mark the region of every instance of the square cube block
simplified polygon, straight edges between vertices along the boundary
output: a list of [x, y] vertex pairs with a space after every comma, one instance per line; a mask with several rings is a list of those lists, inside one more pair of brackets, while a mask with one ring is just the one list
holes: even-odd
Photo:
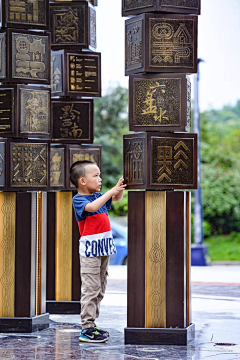
[[7, 140], [5, 139], [0, 139], [0, 191], [7, 191], [8, 189], [9, 167], [9, 154], [7, 144]]
[[23, 83], [50, 84], [50, 33], [45, 32], [16, 30], [10, 29], [0, 30], [0, 52], [1, 50], [0, 58], [1, 62], [0, 71], [0, 82], [17, 83]]
[[162, 190], [173, 189], [197, 189], [197, 134], [178, 134], [160, 133], [156, 132], [154, 133], [136, 133], [128, 135], [124, 135], [123, 143], [124, 159], [124, 179], [128, 189]]
[[51, 39], [51, 43], [52, 49], [76, 49], [83, 48], [91, 50], [96, 50], [96, 10], [88, 1], [73, 1], [69, 2], [65, 1], [66, 2], [50, 3], [50, 17]]
[[63, 144], [55, 144], [51, 143], [50, 148], [50, 190], [62, 190], [66, 189], [66, 146]]
[[141, 14], [147, 12], [175, 13], [190, 14], [195, 14], [199, 15], [201, 7], [201, 0], [122, 0], [122, 15], [125, 16]]
[[190, 131], [191, 109], [191, 87], [190, 78], [184, 74], [147, 74], [143, 75], [130, 75], [129, 80], [129, 129], [132, 131]]
[[198, 18], [197, 16], [154, 14], [144, 14], [139, 16], [133, 17], [125, 22], [125, 73], [126, 75], [144, 72], [162, 72], [166, 73], [170, 72], [179, 73], [197, 73], [197, 40]]
[[52, 100], [51, 109], [52, 107], [52, 141], [61, 141], [61, 143], [78, 143], [76, 144], [85, 143], [93, 143], [93, 121], [94, 115], [93, 104], [93, 100], [89, 100], [71, 99], [63, 98], [65, 99]]
[[76, 190], [74, 185], [70, 183], [69, 171], [72, 164], [77, 161], [88, 160], [95, 162], [101, 170], [101, 162], [102, 164], [101, 157], [102, 148], [101, 146], [93, 145], [66, 145], [67, 147], [67, 169], [66, 173], [67, 175], [66, 190]]
[[101, 54], [92, 52], [70, 52], [65, 50], [51, 51], [51, 78], [52, 96], [91, 97], [101, 97]]
[[50, 87], [42, 87], [27, 85], [0, 85], [0, 136], [6, 137], [29, 138], [27, 137], [36, 138], [50, 139], [51, 135], [50, 124], [51, 126], [50, 117], [51, 95]]
[[2, 20], [1, 18], [2, 27], [9, 28], [34, 29], [49, 30], [49, 0], [36, 0], [32, 1], [26, 0], [17, 1], [7, 0], [1, 0], [2, 14]]

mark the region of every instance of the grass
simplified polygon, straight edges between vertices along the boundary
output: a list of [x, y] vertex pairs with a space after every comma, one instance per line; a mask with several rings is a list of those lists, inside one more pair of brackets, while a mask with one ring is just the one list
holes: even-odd
[[213, 236], [209, 237], [204, 240], [204, 243], [208, 245], [209, 250], [209, 254], [212, 261], [240, 261], [240, 234], [238, 233], [232, 233], [229, 235], [223, 235]]

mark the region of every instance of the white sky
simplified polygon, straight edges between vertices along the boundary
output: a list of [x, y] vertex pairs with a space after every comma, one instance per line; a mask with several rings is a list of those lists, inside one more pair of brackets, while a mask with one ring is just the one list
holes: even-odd
[[[200, 65], [200, 108], [201, 111], [213, 108], [218, 109], [227, 104], [235, 105], [237, 100], [240, 99], [240, 0], [202, 0], [202, 13], [199, 17], [199, 26], [198, 57], [206, 61]], [[109, 87], [114, 87], [118, 85], [128, 87], [128, 78], [124, 74], [124, 51], [125, 18], [121, 18], [121, 0], [99, 0], [97, 10], [97, 51], [102, 52], [102, 87], [104, 95]]]

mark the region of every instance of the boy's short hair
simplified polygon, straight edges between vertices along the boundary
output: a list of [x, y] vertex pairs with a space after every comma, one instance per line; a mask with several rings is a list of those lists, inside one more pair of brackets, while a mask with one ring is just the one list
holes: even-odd
[[81, 177], [85, 176], [86, 172], [85, 167], [90, 164], [96, 165], [95, 164], [95, 163], [91, 161], [87, 160], [82, 160], [84, 161], [78, 161], [74, 162], [70, 168], [70, 180], [75, 187], [78, 188], [78, 179]]

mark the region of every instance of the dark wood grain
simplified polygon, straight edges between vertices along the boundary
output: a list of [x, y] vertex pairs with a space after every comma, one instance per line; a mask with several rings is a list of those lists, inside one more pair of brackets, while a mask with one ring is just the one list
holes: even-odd
[[127, 327], [145, 327], [145, 191], [128, 192], [128, 266], [127, 273], [128, 271], [127, 294]]
[[[80, 268], [79, 247], [79, 240], [80, 236], [78, 226], [75, 215], [74, 210], [73, 209], [72, 218], [72, 300], [75, 301], [80, 301], [81, 291]], [[73, 191], [73, 196], [75, 196], [77, 192]]]
[[167, 193], [167, 199], [166, 204], [167, 208], [166, 231], [166, 252], [167, 256], [166, 267], [166, 327], [181, 328], [185, 328], [187, 325], [186, 296], [186, 192], [175, 192], [171, 191]]
[[56, 263], [56, 246], [55, 242], [56, 234], [56, 211], [55, 209], [56, 205], [55, 192], [48, 192], [47, 195], [47, 282], [46, 300], [55, 300], [55, 283], [56, 269], [55, 271]]

